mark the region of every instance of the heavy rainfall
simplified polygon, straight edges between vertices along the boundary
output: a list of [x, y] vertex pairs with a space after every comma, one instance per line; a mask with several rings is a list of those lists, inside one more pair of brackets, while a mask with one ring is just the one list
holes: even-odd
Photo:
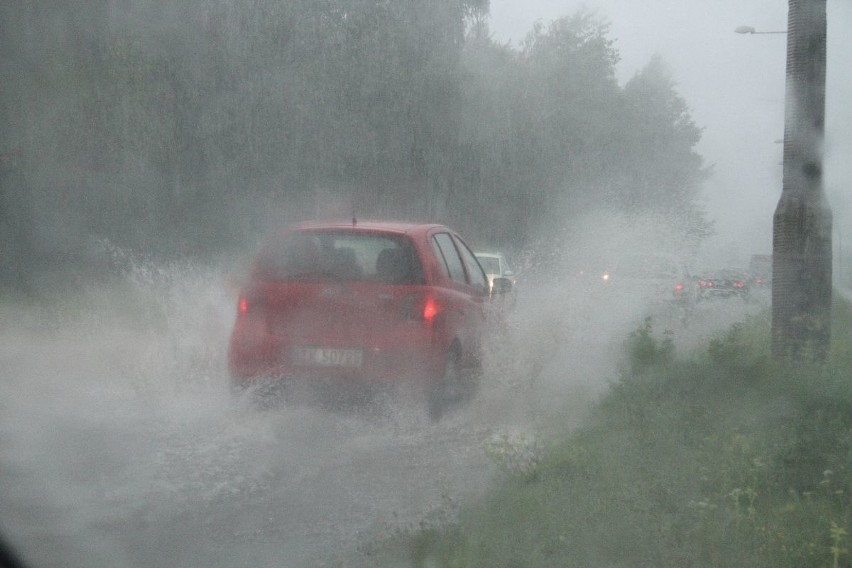
[[[724, 333], [765, 323], [771, 299], [772, 214], [781, 192], [785, 78], [785, 35], [737, 35], [736, 26], [783, 32], [788, 24], [785, 1], [481, 0], [186, 0], [0, 3], [0, 542], [27, 566], [100, 567], [481, 565], [475, 556], [453, 556], [434, 542], [476, 541], [461, 526], [497, 486], [540, 483], [548, 449], [603, 419], [598, 408], [636, 372], [637, 337], [656, 356], [672, 359], [725, 348]], [[435, 222], [457, 231], [474, 251], [500, 251], [511, 264], [511, 305], [500, 304], [484, 330], [477, 388], [473, 398], [435, 420], [418, 397], [403, 389], [338, 404], [288, 404], [233, 390], [228, 356], [230, 336], [258, 246], [271, 231], [306, 220]], [[828, 0], [825, 187], [834, 212], [834, 297], [843, 298], [852, 284], [848, 239], [851, 203], [844, 192], [852, 177], [852, 53], [843, 43], [852, 27], [852, 3]], [[519, 565], [539, 566], [560, 549], [578, 566], [724, 565], [722, 551], [695, 550], [704, 563], [639, 547], [627, 557], [583, 541], [585, 531], [548, 535], [543, 521], [536, 530], [548, 543]], [[754, 526], [757, 492], [744, 485], [727, 489], [717, 502], [671, 488], [656, 500], [689, 502], [695, 517], [731, 501]], [[812, 565], [847, 565], [845, 512], [825, 520]], [[524, 515], [520, 501], [501, 510], [506, 519]], [[822, 482], [852, 474], [827, 468]]]

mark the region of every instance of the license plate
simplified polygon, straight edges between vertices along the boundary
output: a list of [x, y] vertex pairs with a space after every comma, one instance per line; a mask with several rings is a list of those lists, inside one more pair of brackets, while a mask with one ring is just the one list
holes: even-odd
[[355, 349], [320, 348], [312, 347], [292, 347], [291, 354], [293, 364], [297, 366], [318, 367], [337, 367], [354, 368], [362, 366], [363, 356], [362, 350]]

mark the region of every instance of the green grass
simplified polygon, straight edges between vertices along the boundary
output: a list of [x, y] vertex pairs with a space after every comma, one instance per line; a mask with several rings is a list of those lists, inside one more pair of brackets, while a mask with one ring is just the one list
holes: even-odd
[[824, 364], [778, 365], [769, 356], [769, 316], [757, 316], [725, 332], [688, 359], [678, 359], [668, 342], [655, 340], [650, 326], [637, 330], [628, 341], [625, 371], [582, 428], [570, 430], [548, 445], [533, 475], [504, 475], [481, 501], [464, 506], [455, 522], [399, 533], [375, 558], [379, 565], [389, 565], [391, 555], [402, 565], [462, 567], [722, 567], [849, 567], [852, 514], [852, 308], [840, 300], [834, 307], [832, 358]]

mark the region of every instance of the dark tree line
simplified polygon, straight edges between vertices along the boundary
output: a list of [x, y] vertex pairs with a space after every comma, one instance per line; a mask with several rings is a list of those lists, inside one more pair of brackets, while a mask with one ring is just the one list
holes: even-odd
[[618, 55], [605, 23], [585, 12], [534, 28], [519, 49], [495, 42], [487, 30], [487, 0], [187, 0], [92, 0], [87, 2], [3, 3], [0, 7], [0, 256], [4, 285], [32, 286], [32, 275], [47, 266], [79, 266], [98, 239], [156, 255], [210, 255], [252, 239], [274, 222], [315, 217], [398, 217], [451, 223], [475, 241], [516, 249], [534, 237], [542, 226], [560, 227], [582, 213], [597, 210], [670, 212], [685, 237], [697, 238], [708, 228], [696, 200], [705, 171], [694, 149], [701, 135], [661, 62], [655, 60], [622, 88], [614, 77]]

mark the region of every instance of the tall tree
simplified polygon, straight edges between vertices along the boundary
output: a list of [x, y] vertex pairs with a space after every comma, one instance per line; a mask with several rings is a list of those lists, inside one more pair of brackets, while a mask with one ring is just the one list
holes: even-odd
[[486, 0], [425, 0], [413, 3], [378, 0], [193, 0], [178, 4], [164, 0], [101, 1], [84, 4], [61, 2], [48, 9], [32, 3], [18, 11], [2, 4], [0, 111], [9, 126], [0, 132], [0, 233], [9, 241], [0, 262], [6, 266], [32, 258], [45, 266], [52, 255], [75, 260], [89, 238], [102, 238], [157, 254], [204, 254], [254, 235], [271, 221], [325, 215], [388, 216], [449, 221], [478, 240], [518, 247], [541, 227], [551, 229], [594, 209], [667, 211], [689, 220], [684, 227], [702, 227], [703, 216], [695, 201], [704, 170], [694, 147], [700, 136], [661, 61], [654, 61], [623, 88], [615, 81], [616, 52], [606, 23], [587, 12], [535, 26], [519, 49], [495, 42], [488, 33]]

